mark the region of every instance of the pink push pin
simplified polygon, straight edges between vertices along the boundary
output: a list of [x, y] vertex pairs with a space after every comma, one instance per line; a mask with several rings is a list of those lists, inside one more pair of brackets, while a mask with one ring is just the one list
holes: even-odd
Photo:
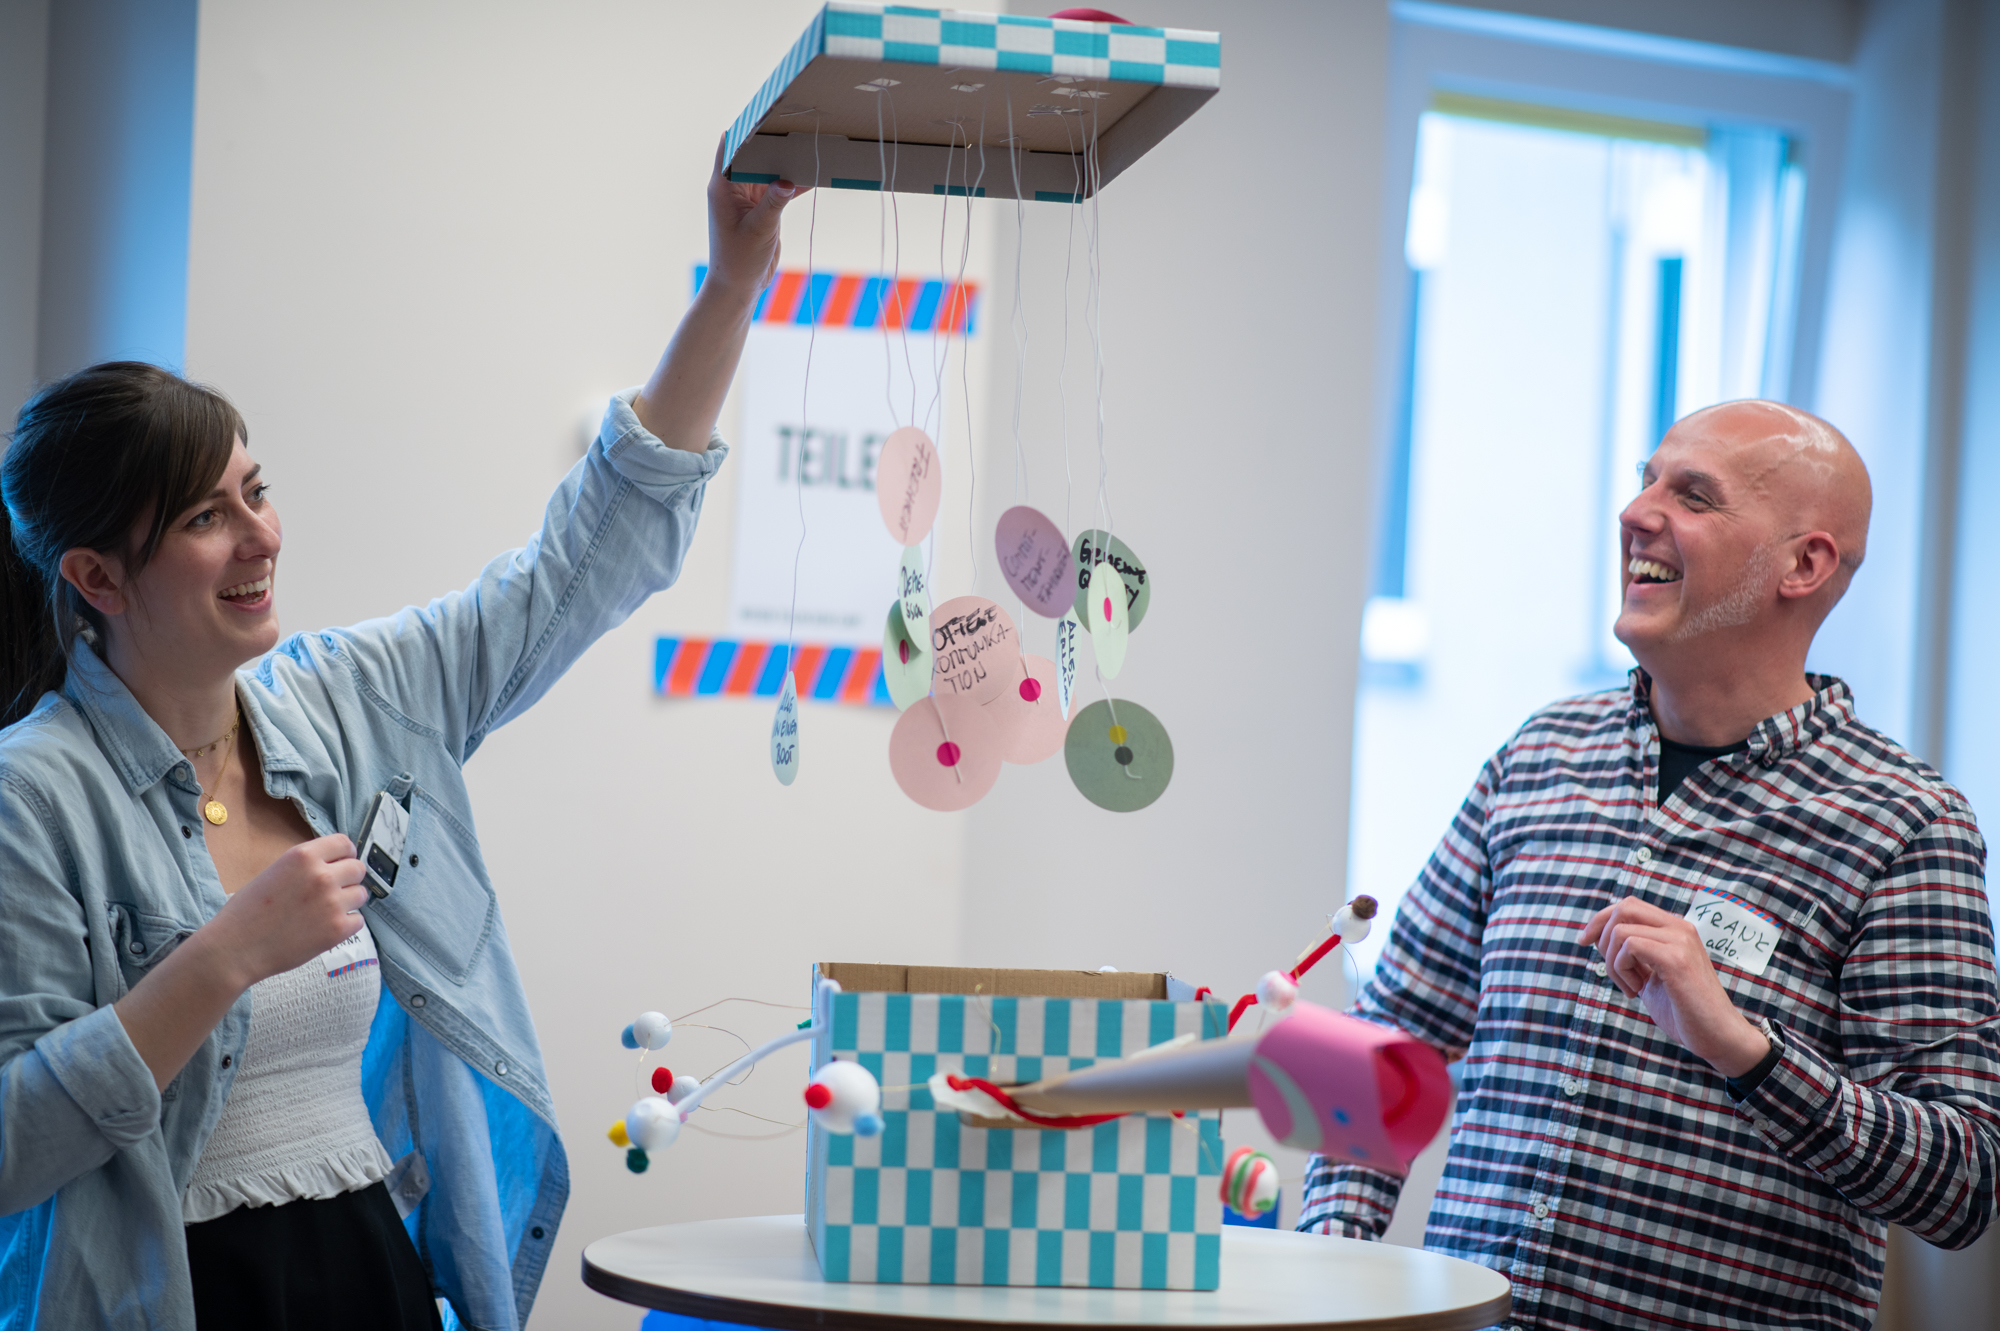
[[1040, 683], [1032, 677], [1024, 678], [1019, 687], [1019, 695], [1025, 701], [1032, 703], [1038, 701], [1042, 691]]
[[943, 766], [952, 767], [957, 765], [961, 757], [960, 747], [954, 742], [947, 740], [939, 745], [936, 754], [938, 762]]

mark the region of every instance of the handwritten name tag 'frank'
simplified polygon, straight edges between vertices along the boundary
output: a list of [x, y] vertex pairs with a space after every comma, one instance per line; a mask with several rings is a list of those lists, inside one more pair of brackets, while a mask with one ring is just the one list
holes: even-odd
[[1703, 892], [1698, 894], [1684, 917], [1695, 925], [1713, 962], [1728, 965], [1751, 975], [1761, 975], [1768, 965], [1781, 935], [1781, 927], [1773, 917], [1732, 896], [1718, 892]]

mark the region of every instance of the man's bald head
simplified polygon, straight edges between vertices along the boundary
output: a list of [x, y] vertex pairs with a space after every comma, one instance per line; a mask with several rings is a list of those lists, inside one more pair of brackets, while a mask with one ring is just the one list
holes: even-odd
[[1768, 401], [1737, 401], [1696, 412], [1673, 426], [1645, 466], [1642, 489], [1620, 516], [1625, 564], [1621, 611], [1614, 630], [1663, 692], [1655, 699], [1680, 698], [1676, 721], [1683, 737], [1702, 733], [1737, 739], [1756, 721], [1807, 696], [1803, 665], [1819, 627], [1842, 596], [1865, 554], [1871, 497], [1867, 471], [1850, 443], [1825, 421], [1792, 407]]
[[1840, 552], [1841, 592], [1864, 558], [1872, 504], [1872, 489], [1865, 465], [1851, 443], [1834, 427], [1815, 415], [1783, 403], [1752, 399], [1723, 403], [1692, 413], [1672, 427], [1663, 443], [1678, 438], [1703, 443], [1726, 453], [1736, 464], [1741, 480], [1778, 515], [1785, 529], [1773, 534], [1781, 539], [1822, 530], [1833, 538]]

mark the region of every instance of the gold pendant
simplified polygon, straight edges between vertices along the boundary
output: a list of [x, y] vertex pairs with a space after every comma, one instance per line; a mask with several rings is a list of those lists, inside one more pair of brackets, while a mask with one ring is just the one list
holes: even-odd
[[204, 807], [203, 812], [204, 816], [209, 823], [219, 826], [225, 823], [228, 817], [228, 812], [226, 808], [219, 800], [210, 799]]

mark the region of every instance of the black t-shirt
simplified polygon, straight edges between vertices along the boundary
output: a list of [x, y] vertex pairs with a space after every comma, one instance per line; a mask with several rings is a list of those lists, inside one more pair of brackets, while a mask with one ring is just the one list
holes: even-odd
[[[1660, 737], [1658, 804], [1664, 804], [1688, 775], [1708, 759], [1747, 750], [1748, 740], [1732, 745], [1715, 747], [1685, 745]], [[1739, 1078], [1726, 1080], [1725, 1085], [1732, 1097], [1739, 1101], [1747, 1097], [1762, 1083], [1779, 1060], [1782, 1051], [1776, 1044], [1757, 1066]]]
[[1660, 749], [1657, 805], [1664, 805], [1688, 774], [1708, 759], [1732, 753], [1745, 751], [1749, 745], [1747, 740], [1732, 745], [1717, 747], [1706, 747], [1686, 745], [1667, 739], [1662, 735], [1660, 739]]

